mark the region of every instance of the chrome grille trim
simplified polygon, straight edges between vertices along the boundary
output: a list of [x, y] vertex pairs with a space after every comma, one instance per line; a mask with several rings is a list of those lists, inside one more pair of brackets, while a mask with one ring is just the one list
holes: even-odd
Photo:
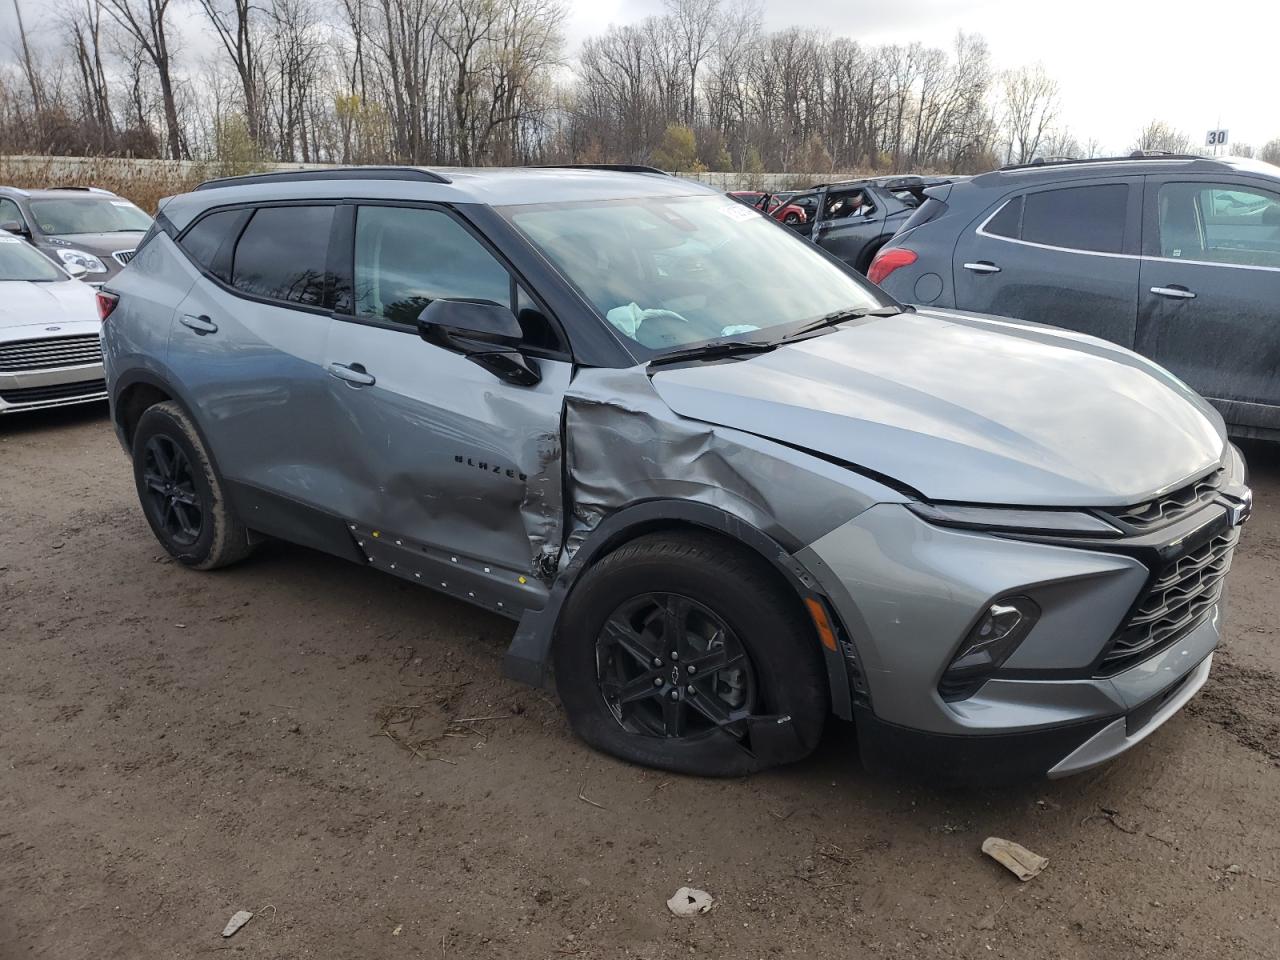
[[136, 249], [124, 250], [112, 252], [112, 257], [122, 266], [127, 266], [130, 261], [136, 256]]
[[98, 334], [83, 334], [56, 338], [47, 338], [0, 343], [0, 373], [19, 372], [99, 364], [103, 361]]

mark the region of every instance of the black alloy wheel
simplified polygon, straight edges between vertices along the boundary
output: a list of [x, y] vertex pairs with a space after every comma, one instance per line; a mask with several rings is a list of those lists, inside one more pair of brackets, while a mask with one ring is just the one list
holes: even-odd
[[144, 448], [143, 476], [147, 493], [147, 508], [154, 522], [175, 545], [184, 547], [194, 545], [199, 539], [204, 526], [205, 512], [197, 491], [191, 463], [183, 450], [168, 436], [157, 434], [147, 439]]
[[751, 715], [757, 701], [757, 684], [750, 658], [731, 628], [711, 610], [695, 600], [672, 593], [645, 593], [622, 603], [606, 620], [596, 641], [597, 680], [603, 699], [616, 720], [629, 732], [665, 738], [693, 737], [719, 728], [740, 739], [745, 733], [744, 720]]

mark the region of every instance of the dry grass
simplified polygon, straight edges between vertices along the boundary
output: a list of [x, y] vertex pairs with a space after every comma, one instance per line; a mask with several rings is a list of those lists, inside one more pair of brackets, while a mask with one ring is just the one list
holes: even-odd
[[107, 189], [128, 199], [147, 212], [154, 213], [161, 198], [191, 190], [201, 181], [233, 171], [223, 171], [214, 165], [150, 160], [139, 161], [119, 158], [0, 157], [0, 183], [25, 188], [38, 188], [61, 185], [93, 186]]

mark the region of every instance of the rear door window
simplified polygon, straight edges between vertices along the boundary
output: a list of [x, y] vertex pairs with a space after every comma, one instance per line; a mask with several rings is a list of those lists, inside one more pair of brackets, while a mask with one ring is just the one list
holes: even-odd
[[1075, 250], [1120, 253], [1123, 249], [1128, 207], [1128, 184], [1105, 184], [1055, 189], [1026, 194], [1024, 201], [1020, 239], [1027, 242]]
[[327, 268], [330, 231], [334, 214], [333, 205], [313, 206], [262, 207], [254, 212], [235, 249], [231, 277], [231, 286], [249, 295], [306, 306], [324, 305], [328, 283]]
[[1280, 195], [1250, 187], [1222, 184], [1188, 183], [1166, 183], [1160, 187], [1158, 196], [1160, 255], [1167, 258], [1197, 260], [1234, 265], [1280, 267]]

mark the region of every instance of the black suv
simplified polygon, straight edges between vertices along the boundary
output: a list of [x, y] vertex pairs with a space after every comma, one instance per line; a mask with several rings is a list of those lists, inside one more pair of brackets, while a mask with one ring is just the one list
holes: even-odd
[[925, 199], [925, 189], [953, 181], [948, 179], [900, 175], [851, 180], [813, 186], [807, 191], [792, 196], [787, 202], [804, 210], [804, 221], [786, 221], [792, 228], [864, 274], [875, 255]]
[[1280, 168], [1248, 159], [1136, 155], [1118, 159], [1056, 162], [1004, 168], [966, 181], [928, 189], [926, 200], [874, 260], [868, 276], [901, 301], [1026, 318], [1101, 337], [1138, 351], [1170, 370], [1219, 408], [1235, 435], [1280, 439], [1280, 322]]
[[152, 226], [152, 218], [131, 202], [107, 190], [89, 187], [57, 187], [35, 191], [0, 185], [0, 229], [24, 237], [59, 266], [79, 265], [85, 269], [84, 281], [97, 286], [115, 276], [131, 259], [144, 234]]

